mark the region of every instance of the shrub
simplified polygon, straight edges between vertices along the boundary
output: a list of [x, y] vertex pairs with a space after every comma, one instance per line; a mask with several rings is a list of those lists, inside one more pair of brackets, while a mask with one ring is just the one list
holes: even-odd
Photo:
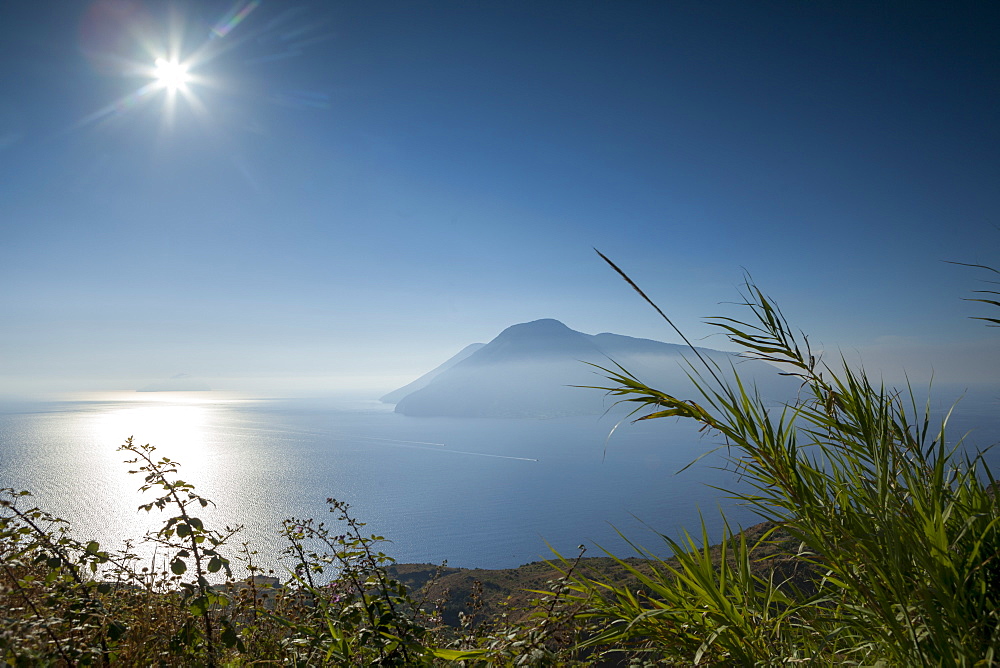
[[[234, 583], [225, 550], [238, 528], [210, 529], [194, 512], [212, 503], [177, 475], [180, 463], [155, 456], [154, 446], [134, 444], [130, 437], [122, 447], [145, 480], [140, 490], [158, 489], [161, 495], [139, 506], [141, 510], [173, 511], [160, 528], [145, 537], [166, 554], [158, 568], [140, 567], [128, 544], [119, 554], [103, 551], [97, 542], [80, 543], [71, 536], [68, 523], [36, 507], [22, 507], [31, 494], [4, 488], [0, 502], [0, 610], [4, 610], [0, 636], [0, 665], [232, 665], [260, 661], [301, 665], [430, 665], [443, 650], [433, 649], [434, 622], [399, 582], [389, 577], [385, 567], [393, 560], [377, 549], [382, 537], [362, 533], [364, 525], [349, 514], [347, 504], [328, 499], [345, 533], [336, 536], [322, 523], [294, 519], [286, 521], [282, 534], [289, 542], [293, 565], [285, 582], [261, 574], [248, 545], [243, 545], [241, 560], [252, 577]], [[225, 576], [224, 583], [212, 584], [209, 578]]]

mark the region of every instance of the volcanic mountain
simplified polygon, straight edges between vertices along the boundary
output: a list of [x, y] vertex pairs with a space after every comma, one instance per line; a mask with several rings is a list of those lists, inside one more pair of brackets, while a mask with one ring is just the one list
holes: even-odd
[[[590, 335], [573, 330], [557, 320], [543, 319], [508, 327], [489, 343], [471, 351], [467, 348], [440, 367], [410, 384], [383, 397], [383, 401], [396, 404], [395, 412], [412, 416], [485, 417], [535, 418], [602, 413], [613, 406], [614, 400], [601, 391], [576, 386], [606, 386], [608, 382], [594, 365], [613, 369], [620, 365], [652, 387], [680, 396], [695, 397], [686, 360], [698, 361], [696, 355], [687, 346], [606, 333]], [[792, 397], [797, 384], [778, 375], [776, 368], [763, 362], [739, 358], [734, 353], [698, 348], [704, 358], [717, 363], [730, 378], [736, 365], [741, 377], [754, 383], [764, 397], [782, 400]]]

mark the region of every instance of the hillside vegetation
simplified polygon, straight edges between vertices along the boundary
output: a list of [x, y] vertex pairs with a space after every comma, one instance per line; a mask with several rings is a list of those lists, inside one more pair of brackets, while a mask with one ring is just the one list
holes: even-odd
[[[162, 528], [144, 538], [159, 545], [160, 567], [143, 567], [128, 548], [118, 553], [72, 537], [66, 523], [31, 505], [29, 493], [5, 490], [0, 506], [0, 658], [12, 665], [442, 665], [766, 665], [796, 663], [904, 666], [988, 666], [1000, 663], [1000, 515], [993, 478], [979, 454], [965, 452], [908, 392], [886, 387], [842, 363], [826, 365], [763, 293], [748, 281], [743, 295], [748, 319], [719, 318], [711, 321], [753, 359], [777, 364], [801, 385], [797, 399], [781, 407], [766, 401], [736, 373], [691, 347], [688, 359], [695, 390], [685, 397], [647, 386], [621, 366], [607, 365], [605, 391], [636, 407], [636, 419], [678, 418], [696, 421], [728, 447], [730, 467], [752, 490], [732, 495], [755, 508], [766, 524], [712, 539], [703, 528], [669, 543], [671, 559], [556, 558], [509, 572], [466, 571], [422, 565], [395, 565], [344, 503], [329, 499], [333, 523], [291, 517], [281, 529], [288, 575], [281, 581], [261, 571], [251, 545], [239, 544], [237, 529], [206, 527], [196, 513], [210, 502], [178, 476], [178, 464], [129, 439], [122, 447], [143, 487], [160, 495], [141, 508], [166, 514]], [[998, 307], [997, 291], [985, 290], [974, 300]], [[255, 577], [235, 581], [230, 570], [238, 563]]]

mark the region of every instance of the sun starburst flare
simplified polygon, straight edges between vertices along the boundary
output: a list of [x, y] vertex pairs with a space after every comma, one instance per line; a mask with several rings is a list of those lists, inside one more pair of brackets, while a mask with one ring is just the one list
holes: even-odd
[[186, 65], [175, 60], [169, 60], [162, 58], [155, 59], [155, 68], [153, 72], [155, 80], [159, 86], [172, 92], [186, 87], [187, 82], [190, 81], [190, 76]]

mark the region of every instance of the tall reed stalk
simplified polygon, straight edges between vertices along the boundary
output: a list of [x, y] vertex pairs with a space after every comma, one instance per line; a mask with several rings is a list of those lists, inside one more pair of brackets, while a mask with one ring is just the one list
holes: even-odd
[[[722, 317], [709, 320], [750, 358], [769, 362], [801, 383], [797, 398], [781, 406], [768, 401], [733, 368], [724, 370], [694, 350], [687, 367], [696, 387], [695, 395], [682, 397], [646, 385], [620, 365], [601, 369], [610, 383], [600, 389], [634, 406], [637, 419], [680, 418], [694, 421], [717, 436], [733, 472], [750, 487], [728, 492], [791, 538], [762, 562], [757, 556], [774, 540], [770, 531], [752, 545], [725, 532], [722, 555], [711, 555], [703, 522], [700, 539], [668, 540], [675, 559], [661, 562], [651, 577], [627, 565], [644, 585], [638, 593], [583, 578], [574, 580], [577, 595], [594, 603], [582, 616], [604, 625], [586, 644], [615, 651], [640, 650], [670, 660], [707, 664], [767, 665], [789, 661], [902, 666], [984, 666], [996, 664], [1000, 633], [1000, 511], [993, 492], [994, 480], [981, 454], [968, 454], [960, 441], [946, 439], [947, 417], [935, 423], [927, 403], [920, 407], [910, 386], [900, 391], [873, 380], [862, 370], [851, 369], [844, 359], [826, 365], [812, 349], [806, 336], [793, 330], [778, 307], [748, 277], [742, 295], [746, 319]], [[616, 264], [601, 256], [673, 326], [672, 322]]]

